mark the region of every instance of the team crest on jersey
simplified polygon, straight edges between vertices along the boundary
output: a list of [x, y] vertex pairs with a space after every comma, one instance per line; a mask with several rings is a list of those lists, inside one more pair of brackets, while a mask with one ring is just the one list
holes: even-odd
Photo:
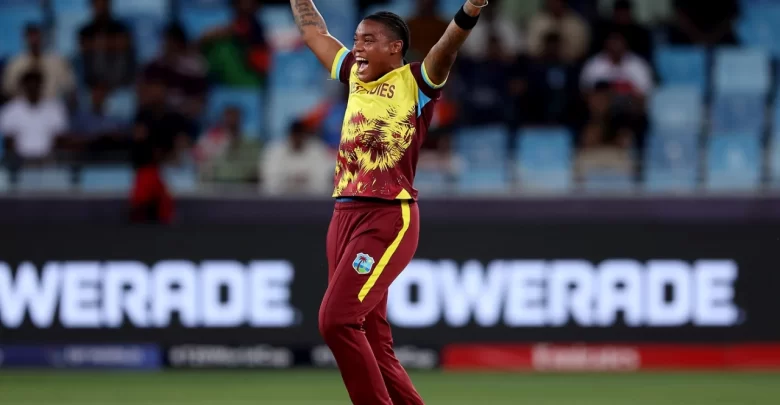
[[354, 260], [352, 265], [358, 274], [366, 274], [370, 273], [372, 269], [375, 262], [372, 257], [364, 253], [359, 253]]

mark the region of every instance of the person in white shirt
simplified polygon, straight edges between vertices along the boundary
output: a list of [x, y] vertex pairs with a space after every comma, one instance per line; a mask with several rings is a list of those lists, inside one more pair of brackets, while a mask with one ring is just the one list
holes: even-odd
[[583, 69], [580, 82], [584, 90], [589, 91], [599, 82], [609, 82], [613, 91], [620, 94], [629, 94], [643, 98], [651, 92], [653, 88], [652, 70], [647, 62], [637, 55], [629, 51], [626, 38], [618, 29], [608, 35], [604, 46], [604, 50], [587, 61]]
[[528, 27], [528, 49], [530, 57], [539, 58], [543, 52], [545, 36], [550, 32], [558, 32], [561, 38], [561, 53], [563, 60], [567, 63], [579, 62], [586, 54], [590, 41], [590, 28], [582, 17], [569, 7], [566, 0], [545, 0], [544, 8], [537, 13], [530, 19]]
[[261, 190], [271, 195], [302, 194], [328, 196], [333, 186], [333, 170], [332, 157], [326, 146], [320, 139], [313, 137], [302, 122], [296, 122], [291, 125], [289, 138], [271, 143], [263, 152], [260, 164]]
[[3, 91], [7, 96], [12, 97], [19, 95], [22, 91], [19, 87], [21, 76], [26, 72], [32, 69], [39, 69], [43, 76], [43, 97], [48, 98], [62, 97], [69, 98], [75, 95], [76, 79], [72, 69], [68, 61], [56, 54], [43, 51], [43, 34], [41, 28], [36, 25], [30, 24], [25, 29], [25, 36], [27, 51], [13, 58], [6, 67], [3, 74]]
[[21, 158], [22, 162], [43, 162], [50, 158], [54, 148], [56, 138], [67, 130], [67, 116], [65, 106], [57, 99], [43, 98], [43, 76], [40, 71], [32, 70], [23, 74], [20, 81], [20, 87], [24, 93], [4, 105], [0, 111], [0, 132], [6, 138], [9, 150], [16, 157]]
[[493, 0], [490, 7], [483, 9], [481, 16], [481, 23], [473, 28], [468, 38], [461, 47], [461, 54], [471, 59], [478, 60], [485, 60], [488, 56], [489, 42], [491, 37], [497, 38], [503, 54], [507, 56], [510, 61], [514, 62], [517, 56], [525, 50], [525, 38], [521, 30], [517, 27], [512, 19], [508, 16], [500, 14], [500, 8], [499, 0]]

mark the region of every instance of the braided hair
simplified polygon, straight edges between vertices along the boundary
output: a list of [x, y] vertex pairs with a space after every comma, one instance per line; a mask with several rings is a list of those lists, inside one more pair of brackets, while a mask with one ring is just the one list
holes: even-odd
[[392, 33], [396, 40], [400, 40], [403, 42], [402, 49], [402, 55], [404, 58], [404, 62], [406, 62], [405, 58], [410, 46], [410, 31], [408, 26], [402, 17], [394, 13], [385, 11], [381, 11], [368, 15], [363, 19], [378, 22], [386, 26]]

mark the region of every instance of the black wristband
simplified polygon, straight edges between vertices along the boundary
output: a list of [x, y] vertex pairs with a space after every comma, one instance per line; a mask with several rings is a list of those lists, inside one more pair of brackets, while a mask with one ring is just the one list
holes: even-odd
[[464, 7], [462, 7], [457, 13], [454, 18], [454, 22], [455, 22], [457, 26], [464, 30], [469, 31], [475, 27], [479, 19], [479, 15], [474, 17], [469, 15], [465, 12]]

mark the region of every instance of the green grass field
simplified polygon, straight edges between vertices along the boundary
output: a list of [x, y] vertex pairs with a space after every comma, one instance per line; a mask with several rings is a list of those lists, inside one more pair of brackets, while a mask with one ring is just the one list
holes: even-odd
[[[149, 373], [43, 372], [32, 371], [20, 372], [0, 371], [0, 404], [5, 405], [204, 405], [208, 404], [221, 405], [349, 405], [338, 374], [331, 371], [245, 371], [238, 372], [206, 371]], [[704, 373], [574, 374], [474, 374], [426, 372], [413, 374], [413, 379], [429, 405], [652, 405], [780, 405], [780, 373]]]

